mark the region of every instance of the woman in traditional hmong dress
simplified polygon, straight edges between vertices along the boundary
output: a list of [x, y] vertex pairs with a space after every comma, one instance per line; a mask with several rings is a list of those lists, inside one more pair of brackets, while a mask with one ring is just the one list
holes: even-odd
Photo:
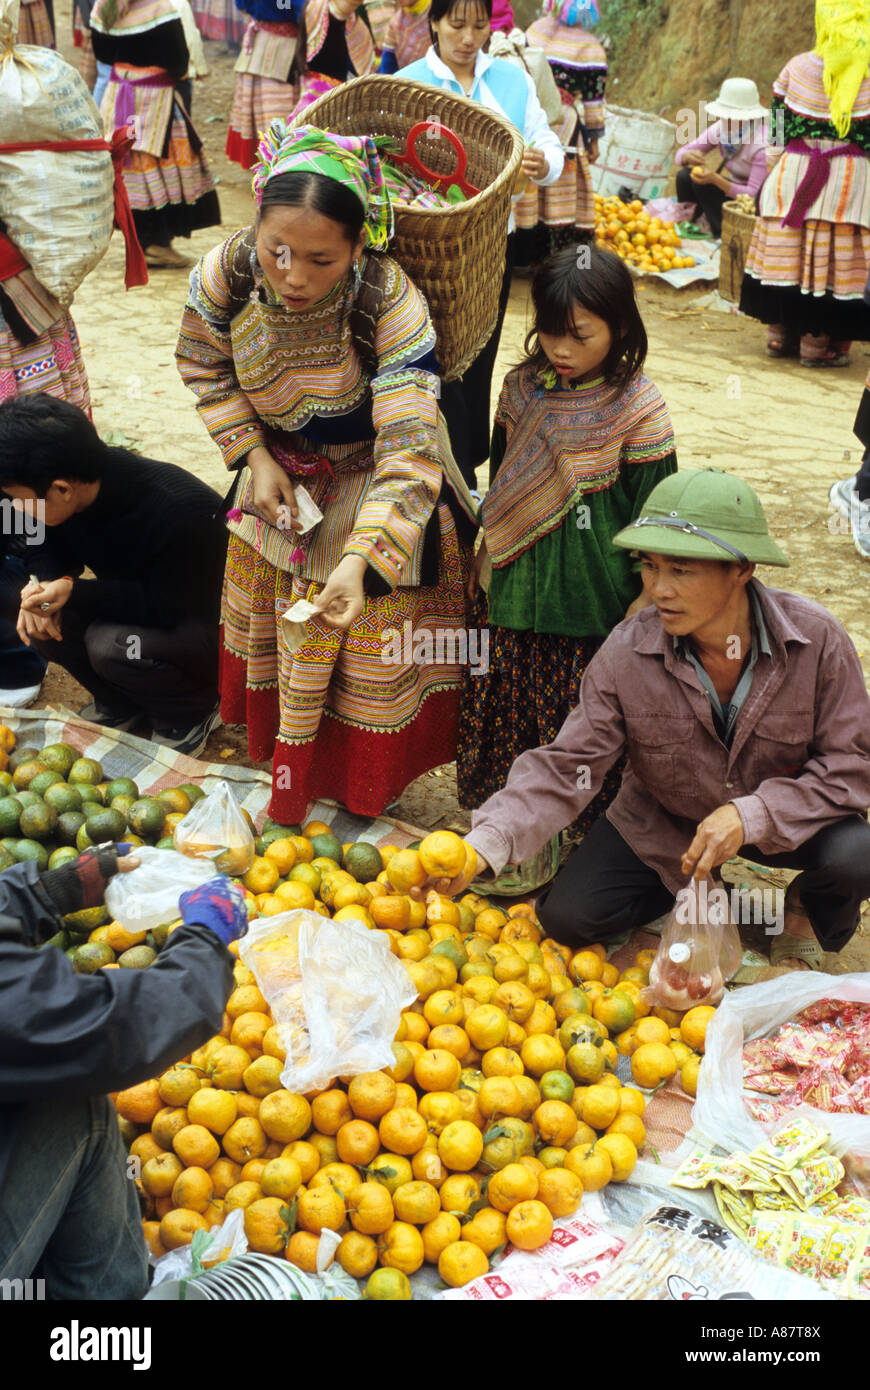
[[[470, 99], [503, 117], [519, 131], [526, 143], [520, 166], [526, 178], [541, 186], [552, 184], [563, 171], [564, 156], [556, 134], [551, 130], [529, 72], [483, 51], [491, 32], [493, 0], [432, 0], [428, 19], [433, 42], [422, 59], [398, 71], [397, 78], [421, 82]], [[448, 423], [453, 452], [467, 482], [475, 488], [475, 472], [489, 454], [491, 381], [509, 295], [514, 257], [514, 214], [512, 205], [496, 323], [490, 339], [462, 376], [442, 385], [442, 408]]]
[[79, 72], [89, 89], [93, 92], [97, 75], [96, 61], [94, 56], [90, 28], [91, 0], [75, 0], [73, 7], [73, 46], [80, 50], [78, 65]]
[[520, 265], [547, 255], [562, 245], [590, 239], [594, 228], [594, 201], [590, 165], [597, 160], [599, 141], [604, 132], [604, 103], [608, 66], [606, 52], [598, 39], [582, 26], [599, 21], [596, 0], [547, 0], [545, 13], [531, 24], [525, 33], [530, 44], [545, 51], [565, 107], [559, 135], [563, 145], [574, 150], [558, 180], [545, 189], [528, 189], [519, 203], [516, 215], [519, 232], [517, 250]]
[[231, 0], [191, 0], [197, 27], [204, 38], [223, 43], [229, 48], [237, 50], [242, 42], [247, 23], [247, 15]]
[[385, 74], [391, 74], [423, 57], [431, 42], [429, 23], [430, 0], [412, 0], [412, 3], [398, 4], [386, 31], [378, 71]]
[[770, 121], [769, 173], [760, 195], [759, 217], [748, 253], [739, 309], [768, 325], [767, 352], [776, 358], [799, 352], [801, 365], [812, 367], [847, 366], [852, 340], [870, 341], [870, 311], [862, 298], [870, 264], [870, 4], [867, 0], [818, 0], [816, 11], [817, 48], [792, 58], [776, 79]]
[[[455, 639], [464, 628], [464, 597], [475, 511], [456, 468], [438, 408], [432, 325], [424, 299], [385, 250], [393, 219], [372, 140], [333, 136], [306, 126], [292, 132], [276, 121], [264, 141], [254, 181], [260, 211], [256, 227], [236, 234], [204, 258], [194, 273], [176, 354], [182, 377], [198, 397], [198, 410], [229, 467], [240, 472], [227, 522], [231, 532], [223, 600], [222, 715], [227, 722], [247, 724], [251, 758], [273, 757], [272, 817], [285, 824], [298, 819], [316, 796], [333, 796], [357, 813], [375, 816], [416, 776], [454, 756], [461, 669], [453, 646], [444, 661], [416, 644], [421, 630]], [[306, 642], [294, 653], [279, 636], [282, 614], [300, 598], [315, 602]], [[294, 535], [298, 505], [293, 485], [303, 484], [324, 515], [312, 534]]]
[[21, 0], [17, 38], [15, 43], [51, 48], [55, 48], [55, 39], [53, 5], [53, 0]]
[[384, 45], [388, 28], [398, 8], [396, 0], [363, 0], [366, 17], [372, 33], [376, 53], [379, 59]]
[[243, 0], [243, 8], [249, 16], [240, 54], [234, 69], [237, 74], [226, 145], [226, 156], [246, 170], [253, 165], [260, 137], [275, 118], [286, 118], [298, 101], [298, 86], [294, 78], [298, 33], [298, 20], [303, 4], [292, 3], [279, 21], [275, 0]]
[[362, 76], [372, 72], [376, 64], [375, 43], [362, 0], [306, 0], [300, 23], [295, 69], [299, 90], [298, 102], [289, 115], [291, 120], [317, 98], [355, 76]]
[[[614, 626], [643, 603], [631, 556], [611, 546], [614, 534], [641, 514], [645, 499], [656, 484], [676, 469], [675, 444], [667, 407], [657, 388], [642, 373], [647, 341], [628, 269], [611, 253], [590, 247], [590, 265], [579, 267], [575, 249], [565, 247], [537, 270], [532, 289], [536, 323], [526, 342], [527, 360], [506, 377], [497, 407], [490, 462], [490, 487], [480, 511], [484, 535], [468, 585], [476, 623], [489, 633], [489, 669], [483, 674], [465, 674], [457, 755], [459, 802], [474, 809], [503, 787], [514, 759], [526, 750], [552, 741], [577, 700], [584, 669]], [[575, 829], [584, 831], [609, 803], [618, 788], [622, 765], [613, 771]], [[493, 568], [485, 597], [478, 583], [489, 559]]]
[[136, 228], [149, 267], [183, 267], [190, 263], [171, 246], [174, 236], [189, 237], [194, 230], [220, 224], [220, 211], [214, 181], [179, 87], [189, 69], [189, 54], [182, 23], [170, 0], [96, 0], [91, 16], [91, 29], [97, 62], [113, 64], [100, 109], [108, 137], [119, 127], [131, 128], [134, 140], [124, 178]]

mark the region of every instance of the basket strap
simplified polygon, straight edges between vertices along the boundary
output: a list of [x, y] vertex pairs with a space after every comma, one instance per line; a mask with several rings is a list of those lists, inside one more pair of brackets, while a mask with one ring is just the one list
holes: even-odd
[[376, 373], [378, 366], [376, 347], [376, 333], [385, 294], [386, 280], [384, 268], [379, 256], [375, 254], [367, 254], [362, 262], [360, 286], [350, 312], [350, 324], [353, 343], [366, 371], [372, 375]]

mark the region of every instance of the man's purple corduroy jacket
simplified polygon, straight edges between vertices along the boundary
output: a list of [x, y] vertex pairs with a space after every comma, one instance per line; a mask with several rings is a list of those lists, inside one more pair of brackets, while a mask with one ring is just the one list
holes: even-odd
[[745, 842], [766, 854], [786, 853], [832, 822], [854, 815], [864, 816], [870, 803], [870, 703], [857, 653], [842, 625], [820, 605], [793, 593], [767, 588], [752, 579], [767, 629], [772, 656], [761, 655], [729, 749], [715, 732], [709, 700], [690, 661], [677, 656], [653, 606], [617, 625], [590, 663], [581, 683], [580, 700], [551, 744], [524, 753], [514, 763], [507, 784], [474, 813], [469, 840], [495, 871], [530, 858], [548, 839], [570, 824], [599, 791], [605, 774], [626, 748], [629, 763], [607, 817], [635, 852], [675, 894], [686, 882], [679, 863], [700, 821], [721, 805], [733, 801], [745, 826]]

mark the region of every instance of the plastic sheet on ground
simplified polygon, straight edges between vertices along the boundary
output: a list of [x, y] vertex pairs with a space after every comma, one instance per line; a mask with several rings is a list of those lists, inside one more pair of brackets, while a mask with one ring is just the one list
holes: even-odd
[[0, 719], [15, 732], [18, 746], [32, 744], [40, 747], [59, 741], [68, 743], [82, 754], [105, 764], [105, 770], [111, 778], [129, 777], [136, 782], [141, 795], [154, 795], [185, 782], [196, 782], [208, 793], [222, 780], [231, 783], [236, 802], [256, 820], [265, 816], [271, 790], [271, 777], [267, 773], [236, 765], [209, 763], [188, 757], [154, 742], [123, 732], [105, 728], [81, 719], [69, 709], [0, 710]]
[[[150, 740], [90, 723], [64, 707], [34, 710], [0, 707], [0, 720], [15, 732], [18, 744], [42, 747], [53, 742], [65, 741], [84, 755], [102, 762], [111, 778], [131, 777], [136, 783], [142, 796], [151, 796], [188, 781], [199, 784], [207, 793], [215, 789], [221, 780], [230, 783], [236, 804], [248, 811], [258, 828], [264, 822], [271, 793], [271, 774], [234, 763], [211, 763], [185, 756]], [[360, 840], [377, 845], [394, 844], [402, 848], [425, 836], [425, 830], [387, 816], [372, 818], [355, 815], [333, 801], [321, 800], [310, 804], [303, 820], [319, 819], [327, 823], [341, 841]]]
[[691, 267], [683, 267], [667, 271], [642, 271], [629, 264], [629, 270], [638, 279], [659, 279], [677, 288], [683, 288], [701, 281], [714, 281], [719, 283], [720, 243], [714, 240], [694, 240], [690, 242], [684, 241], [679, 253], [685, 257], [692, 255], [694, 263]]

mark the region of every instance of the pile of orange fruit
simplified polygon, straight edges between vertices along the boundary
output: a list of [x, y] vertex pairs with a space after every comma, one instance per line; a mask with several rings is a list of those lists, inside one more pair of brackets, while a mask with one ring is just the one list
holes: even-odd
[[[544, 936], [531, 904], [517, 903], [505, 911], [471, 891], [455, 901], [423, 889], [430, 877], [458, 874], [475, 852], [452, 832], [435, 832], [413, 849], [382, 848], [384, 867], [366, 886], [366, 900], [349, 900], [351, 886], [364, 887], [336, 860], [300, 855], [300, 839], [324, 841], [319, 822], [293, 838], [296, 862], [311, 867], [320, 880], [283, 877], [292, 906], [306, 906], [295, 889], [306, 886], [317, 910], [383, 931], [417, 987], [417, 1000], [400, 1017], [390, 1069], [334, 1080], [324, 1092], [302, 1096], [281, 1085], [285, 1048], [252, 971], [238, 959], [221, 1032], [162, 1074], [114, 1097], [146, 1206], [145, 1235], [155, 1256], [186, 1243], [242, 1207], [249, 1246], [314, 1272], [322, 1230], [341, 1234], [335, 1257], [345, 1272], [368, 1281], [369, 1297], [410, 1298], [408, 1278], [428, 1262], [453, 1287], [486, 1273], [490, 1259], [505, 1245], [534, 1250], [550, 1239], [554, 1220], [576, 1211], [583, 1193], [629, 1179], [645, 1142], [645, 1094], [681, 1070], [684, 1088], [693, 1092], [710, 1009], [697, 1008], [682, 1016], [648, 1008], [641, 994], [654, 953], [645, 950], [621, 975], [598, 944], [577, 953]], [[277, 882], [265, 897], [249, 894], [251, 915], [274, 912], [268, 897], [288, 905]], [[261, 860], [286, 867], [291, 855], [280, 839], [267, 846]], [[630, 1055], [635, 1085], [623, 1085], [615, 1073], [619, 1052]], [[341, 856], [350, 863], [371, 864], [351, 846]]]
[[615, 252], [631, 266], [642, 272], [660, 272], [693, 266], [695, 258], [679, 254], [682, 243], [675, 226], [645, 212], [641, 200], [634, 200], [627, 204], [617, 197], [605, 197], [595, 193], [595, 235], [596, 245]]

